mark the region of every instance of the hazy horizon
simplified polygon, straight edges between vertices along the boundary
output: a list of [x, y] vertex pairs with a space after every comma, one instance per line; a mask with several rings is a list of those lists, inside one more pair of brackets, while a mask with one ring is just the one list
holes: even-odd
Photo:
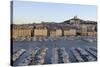
[[72, 18], [77, 15], [80, 19], [93, 21], [97, 21], [97, 6], [93, 5], [87, 5], [71, 4], [55, 3], [49, 3], [41, 2], [25, 1], [13, 1], [13, 24], [26, 24], [37, 23], [41, 23], [42, 21], [47, 22], [58, 22], [56, 23], [62, 22], [66, 20], [68, 20]]

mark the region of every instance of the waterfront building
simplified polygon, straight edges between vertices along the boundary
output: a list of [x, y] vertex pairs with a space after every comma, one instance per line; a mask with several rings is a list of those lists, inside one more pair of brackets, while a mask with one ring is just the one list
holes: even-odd
[[84, 23], [82, 26], [81, 24], [80, 32], [81, 36], [87, 36], [87, 27]]
[[71, 27], [66, 27], [64, 28], [63, 29], [63, 35], [66, 36], [76, 36], [76, 29]]
[[49, 36], [52, 37], [61, 37], [62, 35], [62, 29], [57, 27], [52, 28], [54, 27], [48, 29], [49, 31]]
[[67, 36], [74, 36], [78, 35], [83, 36], [97, 36], [97, 22], [95, 21], [86, 21], [81, 19], [76, 16], [73, 17], [73, 18], [60, 23], [50, 22], [45, 22], [47, 23], [43, 22], [41, 23], [27, 24], [22, 24], [16, 25], [18, 24], [13, 24], [12, 31], [12, 38], [29, 37], [50, 37], [48, 36], [52, 37], [56, 37]]
[[12, 38], [16, 39], [17, 38], [23, 37], [24, 38], [33, 36], [32, 35], [32, 29], [30, 28], [14, 28], [12, 31]]
[[61, 28], [57, 28], [56, 31], [56, 35], [57, 37], [61, 37], [62, 35], [62, 29]]
[[34, 36], [37, 37], [47, 37], [48, 33], [48, 31], [46, 27], [42, 26], [36, 26], [34, 30]]
[[87, 34], [89, 36], [96, 37], [97, 36], [97, 32], [95, 31], [88, 31]]

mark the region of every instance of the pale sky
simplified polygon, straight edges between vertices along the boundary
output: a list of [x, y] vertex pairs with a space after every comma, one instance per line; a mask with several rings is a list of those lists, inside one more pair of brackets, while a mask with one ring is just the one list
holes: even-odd
[[40, 21], [51, 22], [58, 22], [58, 23], [72, 18], [76, 15], [80, 18], [84, 20], [89, 20], [96, 21], [97, 19], [97, 6], [93, 5], [87, 5], [71, 4], [55, 3], [47, 3], [39, 2], [23, 1], [14, 1], [13, 4], [13, 23], [16, 24], [21, 24], [26, 23], [24, 24], [31, 23], [35, 23], [33, 22], [38, 23], [42, 22]]

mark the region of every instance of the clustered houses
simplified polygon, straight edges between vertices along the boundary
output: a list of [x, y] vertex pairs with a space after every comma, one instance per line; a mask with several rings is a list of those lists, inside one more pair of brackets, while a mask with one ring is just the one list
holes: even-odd
[[34, 24], [36, 23], [32, 24], [24, 24], [18, 25], [12, 24], [13, 28], [12, 26], [12, 38], [16, 38], [15, 39], [19, 37], [56, 37], [67, 36], [65, 37], [70, 36], [78, 36], [76, 35], [85, 36], [95, 36], [96, 38], [97, 34], [97, 22], [91, 21], [85, 21], [78, 18], [77, 17], [76, 15], [74, 18], [68, 20], [61, 23], [46, 23]]
[[32, 37], [33, 28], [32, 27], [24, 26], [25, 25], [22, 26], [18, 25], [14, 25], [12, 29], [12, 35], [14, 36], [12, 36], [14, 39], [22, 37], [28, 37], [26, 38], [31, 37]]
[[64, 29], [63, 27], [63, 32], [64, 36], [76, 36], [76, 29], [73, 27], [65, 27]]
[[34, 36], [37, 37], [46, 37], [48, 34], [47, 30], [48, 32], [47, 28], [42, 25], [39, 25], [35, 26], [34, 32]]
[[52, 37], [61, 37], [62, 35], [62, 29], [57, 27], [53, 27], [55, 28], [52, 27], [50, 28], [48, 28], [49, 36]]
[[81, 35], [86, 36], [96, 36], [97, 34], [97, 29], [96, 31], [97, 27], [96, 22], [92, 23], [94, 22], [89, 23], [91, 22], [89, 22], [82, 24], [82, 22], [80, 28], [81, 30], [80, 31]]

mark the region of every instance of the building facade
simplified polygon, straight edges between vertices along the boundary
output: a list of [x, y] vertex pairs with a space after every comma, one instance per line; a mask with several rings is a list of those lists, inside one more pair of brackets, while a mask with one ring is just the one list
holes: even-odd
[[65, 28], [64, 30], [63, 28], [63, 32], [64, 36], [76, 36], [76, 29], [72, 28]]
[[42, 25], [37, 25], [36, 27], [35, 25], [34, 32], [34, 37], [47, 37], [48, 33], [48, 31], [46, 27]]
[[18, 29], [14, 29], [12, 30], [13, 34], [12, 33], [12, 38], [17, 39], [15, 38], [26, 37], [31, 37], [32, 35], [32, 29], [28, 28], [30, 29], [26, 28], [20, 28]]
[[61, 23], [42, 23], [38, 24], [34, 23], [35, 24], [29, 24], [17, 25], [13, 25], [12, 32], [12, 38], [16, 38], [15, 39], [17, 38], [24, 37], [54, 37], [69, 36], [77, 36], [75, 35], [84, 36], [97, 36], [97, 22], [93, 21], [85, 21], [81, 19], [79, 19], [76, 15], [75, 17], [69, 20], [65, 21]]
[[49, 36], [52, 37], [61, 37], [62, 35], [62, 29], [60, 28], [51, 28], [53, 29], [49, 29]]

